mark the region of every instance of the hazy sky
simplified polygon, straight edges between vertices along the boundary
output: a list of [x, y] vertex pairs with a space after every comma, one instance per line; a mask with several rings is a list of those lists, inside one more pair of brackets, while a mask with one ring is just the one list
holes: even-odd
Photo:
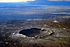
[[[4, 3], [13, 3], [13, 2], [15, 3], [18, 2], [17, 4], [22, 4], [22, 5], [56, 5], [57, 6], [57, 5], [61, 5], [62, 6], [63, 5], [63, 6], [70, 6], [70, 0], [0, 0], [0, 7], [3, 6], [7, 5], [7, 6], [11, 6], [16, 4], [4, 4]], [[3, 4], [2, 3], [3, 3]], [[20, 5], [19, 5], [20, 6]]]
[[[0, 0], [0, 2], [22, 2], [33, 1], [38, 1], [36, 0]], [[70, 1], [70, 0], [43, 0], [46, 1]]]
[[30, 1], [36, 1], [34, 0], [0, 0], [0, 2], [23, 2], [21, 1], [25, 2]]

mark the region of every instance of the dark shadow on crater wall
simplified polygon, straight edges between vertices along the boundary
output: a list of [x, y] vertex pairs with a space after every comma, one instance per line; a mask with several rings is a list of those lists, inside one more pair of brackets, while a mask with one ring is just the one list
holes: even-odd
[[42, 29], [34, 28], [30, 28], [32, 29], [25, 29], [19, 32], [21, 34], [25, 35], [29, 37], [34, 37], [36, 35], [40, 34], [40, 30]]

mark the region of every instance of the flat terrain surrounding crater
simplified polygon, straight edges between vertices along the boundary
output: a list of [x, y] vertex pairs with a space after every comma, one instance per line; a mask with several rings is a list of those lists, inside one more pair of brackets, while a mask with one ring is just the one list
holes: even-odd
[[[30, 22], [26, 21], [25, 23], [27, 24], [23, 24], [25, 22], [20, 23], [22, 22], [19, 21], [19, 24], [16, 24], [16, 22], [13, 24], [12, 25], [8, 24], [5, 26], [8, 26], [3, 28], [3, 30], [1, 26], [1, 32], [0, 32], [2, 40], [1, 38], [0, 43], [1, 41], [0, 46], [1, 47], [70, 47], [70, 29], [67, 29], [63, 27], [61, 28], [49, 27], [50, 25], [48, 27], [46, 21], [44, 25], [44, 22], [43, 25], [41, 21], [36, 20], [38, 21], [32, 21]], [[41, 22], [41, 24], [38, 24], [38, 22], [40, 23]], [[60, 24], [55, 23], [58, 25]], [[26, 37], [24, 37], [25, 34]], [[31, 23], [33, 24], [28, 24]], [[33, 37], [35, 38], [32, 38]]]

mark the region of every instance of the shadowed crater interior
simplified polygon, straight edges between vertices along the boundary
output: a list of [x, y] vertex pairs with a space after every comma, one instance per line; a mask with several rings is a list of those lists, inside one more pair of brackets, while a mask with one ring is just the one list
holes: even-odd
[[25, 35], [29, 37], [35, 37], [35, 36], [40, 34], [41, 29], [37, 28], [32, 28], [30, 29], [25, 29], [20, 31], [19, 33]]

